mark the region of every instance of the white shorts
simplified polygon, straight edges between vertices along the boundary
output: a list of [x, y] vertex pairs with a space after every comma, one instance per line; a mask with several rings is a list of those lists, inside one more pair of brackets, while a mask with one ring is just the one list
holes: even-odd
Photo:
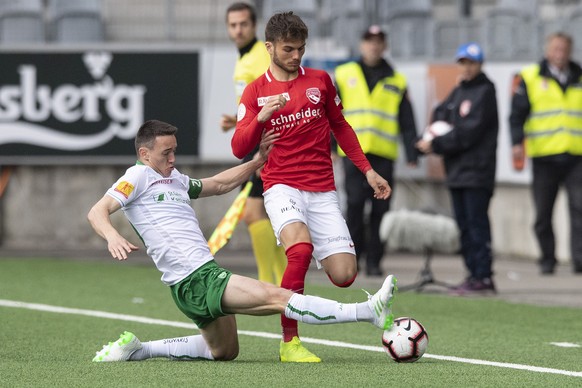
[[278, 184], [273, 186], [263, 194], [265, 207], [273, 228], [275, 235], [278, 239], [283, 228], [287, 225], [294, 222], [302, 222], [308, 227], [314, 248], [313, 255], [319, 268], [321, 268], [320, 261], [335, 253], [350, 253], [355, 255], [355, 248], [346, 223], [341, 212], [336, 191], [322, 192], [311, 192], [299, 190], [283, 184]]

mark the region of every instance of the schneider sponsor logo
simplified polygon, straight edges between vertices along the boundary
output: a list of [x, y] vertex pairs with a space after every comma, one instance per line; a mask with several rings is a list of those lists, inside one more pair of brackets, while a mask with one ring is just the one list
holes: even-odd
[[[112, 54], [104, 52], [93, 53], [89, 52], [83, 55], [83, 63], [93, 79], [93, 83], [78, 85], [68, 83], [55, 86], [44, 84], [37, 79], [37, 66], [30, 64], [23, 64], [18, 67], [19, 83], [0, 86], [0, 144], [20, 143], [70, 151], [88, 150], [104, 145], [116, 137], [125, 140], [134, 138], [144, 116], [144, 96], [146, 92], [146, 85], [137, 85], [117, 84], [106, 72], [113, 58]], [[82, 135], [64, 132], [53, 124], [46, 126], [45, 121], [56, 121], [63, 124], [76, 123], [104, 123], [101, 132]]]
[[276, 118], [271, 118], [271, 126], [277, 126], [282, 125], [290, 123], [304, 119], [317, 118], [321, 117], [321, 113], [320, 109], [309, 108], [303, 109], [298, 112], [286, 115], [281, 115]]

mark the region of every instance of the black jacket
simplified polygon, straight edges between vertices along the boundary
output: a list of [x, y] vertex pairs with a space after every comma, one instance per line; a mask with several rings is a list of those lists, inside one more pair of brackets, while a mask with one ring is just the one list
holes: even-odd
[[451, 124], [453, 128], [449, 133], [433, 139], [432, 146], [434, 152], [443, 156], [447, 178], [447, 183], [450, 188], [486, 188], [493, 191], [495, 181], [497, 140], [498, 132], [498, 113], [495, 86], [483, 72], [470, 81], [464, 81], [452, 91], [448, 97], [434, 111], [432, 121], [443, 120]]

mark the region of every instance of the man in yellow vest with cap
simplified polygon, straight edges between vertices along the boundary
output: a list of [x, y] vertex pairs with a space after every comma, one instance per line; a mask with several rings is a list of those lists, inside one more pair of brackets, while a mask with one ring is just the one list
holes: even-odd
[[[335, 79], [344, 109], [343, 112], [346, 119], [354, 129], [362, 148], [373, 168], [393, 185], [393, 177], [394, 163], [398, 155], [398, 139], [402, 137], [408, 163], [415, 166], [418, 154], [415, 148], [415, 143], [417, 136], [412, 107], [407, 95], [407, 84], [405, 76], [397, 71], [382, 57], [387, 48], [386, 35], [379, 26], [373, 25], [362, 36], [360, 47], [361, 59], [338, 66], [335, 72]], [[390, 199], [385, 201], [374, 199], [373, 192], [362, 175], [349, 159], [344, 157], [343, 162], [345, 173], [345, 186], [347, 198], [347, 224], [354, 242], [358, 261], [365, 251], [366, 259], [366, 275], [371, 276], [382, 276], [380, 262], [384, 253], [384, 245], [380, 239], [379, 230], [381, 220], [390, 207]], [[371, 201], [371, 211], [368, 222], [365, 222], [364, 208], [367, 201]], [[340, 148], [338, 152], [340, 156], [346, 156]]]
[[[572, 38], [564, 33], [555, 33], [548, 36], [545, 49], [545, 57], [540, 63], [528, 66], [522, 70], [514, 84], [510, 120], [513, 159], [519, 161], [526, 155], [532, 160], [533, 180], [532, 189], [536, 215], [534, 229], [541, 251], [540, 266], [542, 274], [553, 274], [557, 263], [555, 255], [555, 240], [552, 222], [554, 204], [560, 186], [564, 186], [567, 192], [570, 223], [571, 255], [574, 273], [582, 274], [582, 68], [571, 60]], [[513, 165], [518, 170], [524, 166], [520, 163]]]

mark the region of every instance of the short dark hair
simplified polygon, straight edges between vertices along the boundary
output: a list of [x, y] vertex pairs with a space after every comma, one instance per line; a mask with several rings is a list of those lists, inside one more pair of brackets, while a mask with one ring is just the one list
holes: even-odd
[[227, 8], [226, 15], [226, 21], [228, 21], [228, 17], [229, 13], [238, 11], [242, 11], [247, 10], [250, 14], [250, 18], [254, 26], [255, 24], [256, 26], [257, 16], [256, 11], [254, 7], [251, 5], [247, 3], [241, 2], [236, 2], [231, 5]]
[[144, 147], [151, 149], [154, 147], [155, 139], [160, 136], [166, 136], [175, 135], [177, 131], [176, 127], [170, 124], [161, 121], [155, 120], [148, 120], [142, 124], [137, 133], [135, 140], [135, 146], [136, 152], [139, 157], [139, 148]]
[[296, 15], [291, 11], [287, 12], [283, 12], [274, 14], [267, 23], [265, 30], [265, 41], [274, 42], [281, 40], [293, 40], [306, 41], [308, 37], [308, 28], [298, 15]]

